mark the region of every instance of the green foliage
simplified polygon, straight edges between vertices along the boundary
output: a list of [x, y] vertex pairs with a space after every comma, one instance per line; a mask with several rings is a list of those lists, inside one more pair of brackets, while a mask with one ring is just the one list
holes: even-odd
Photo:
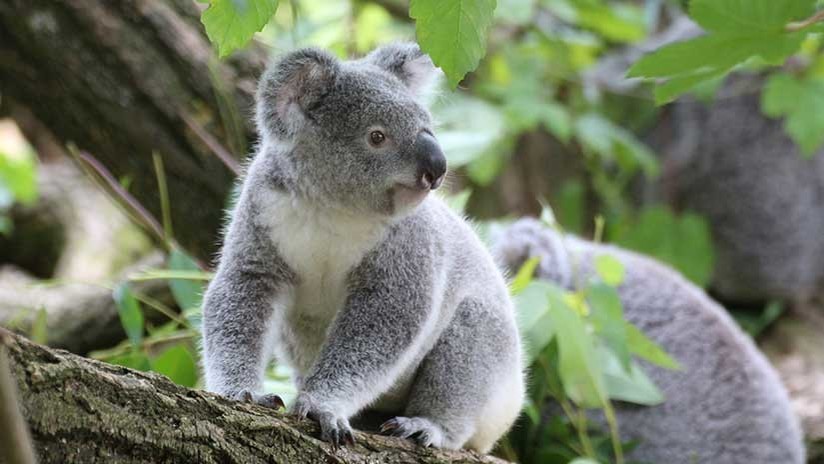
[[205, 27], [207, 35], [213, 44], [217, 47], [219, 56], [223, 57], [228, 55], [235, 50], [244, 46], [253, 36], [257, 32], [261, 31], [275, 13], [278, 5], [278, 0], [209, 0], [209, 6], [202, 14], [201, 20]]
[[10, 233], [13, 225], [7, 211], [16, 203], [31, 205], [37, 200], [36, 159], [30, 147], [26, 146], [18, 150], [10, 151], [0, 150], [0, 233]]
[[421, 47], [444, 72], [451, 87], [456, 87], [466, 73], [475, 69], [486, 50], [486, 38], [491, 25], [496, 4], [496, 0], [411, 0], [409, 14], [416, 22], [417, 39]]
[[765, 114], [772, 117], [786, 116], [786, 129], [794, 141], [800, 146], [802, 153], [808, 157], [812, 156], [824, 143], [824, 83], [824, 79], [813, 77], [801, 79], [780, 72], [770, 77], [762, 94], [762, 109]]
[[120, 284], [114, 289], [113, 296], [116, 303], [121, 324], [129, 339], [133, 346], [139, 346], [143, 339], [144, 323], [143, 313], [137, 300], [126, 282]]
[[709, 227], [704, 219], [694, 214], [687, 213], [677, 216], [665, 207], [658, 206], [645, 209], [634, 222], [617, 226], [610, 238], [616, 243], [627, 248], [647, 254], [675, 267], [689, 279], [701, 287], [707, 286], [711, 278], [714, 261], [714, 255]]
[[151, 370], [165, 375], [179, 384], [188, 387], [195, 387], [198, 377], [196, 363], [189, 349], [184, 344], [177, 344], [168, 349], [151, 361]]
[[745, 332], [754, 338], [758, 337], [784, 313], [785, 309], [784, 305], [778, 301], [770, 301], [759, 313], [748, 309], [740, 309], [731, 308], [730, 311], [737, 322]]
[[643, 57], [629, 70], [629, 77], [662, 78], [668, 81], [656, 89], [656, 100], [659, 104], [669, 102], [703, 82], [723, 75], [754, 57], [758, 57], [767, 64], [780, 65], [791, 55], [797, 52], [808, 31], [796, 29], [788, 25], [812, 15], [816, 9], [815, 0], [692, 0], [689, 11], [690, 17], [707, 31], [707, 35], [669, 45]]
[[[168, 282], [174, 298], [178, 306], [184, 310], [188, 310], [200, 308], [204, 289], [204, 281], [190, 278], [170, 278]], [[195, 273], [190, 275], [197, 276], [201, 271], [195, 260], [179, 248], [175, 248], [170, 252], [168, 262], [169, 270], [187, 273]]]

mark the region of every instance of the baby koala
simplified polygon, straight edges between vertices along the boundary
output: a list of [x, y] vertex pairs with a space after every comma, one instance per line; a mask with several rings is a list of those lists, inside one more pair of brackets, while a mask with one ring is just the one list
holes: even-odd
[[487, 453], [517, 418], [524, 396], [521, 348], [512, 305], [503, 276], [470, 226], [430, 192], [442, 185], [447, 163], [434, 135], [430, 113], [420, 102], [437, 73], [432, 61], [413, 44], [395, 44], [378, 49], [360, 60], [340, 61], [321, 49], [303, 49], [286, 54], [266, 71], [259, 84], [256, 120], [261, 142], [247, 173], [227, 231], [217, 271], [204, 300], [203, 355], [207, 390], [231, 397], [275, 405], [278, 399], [260, 392], [263, 369], [272, 356], [293, 368], [299, 393], [292, 410], [320, 422], [321, 438], [336, 445], [353, 442], [349, 419], [366, 409], [396, 416], [382, 425], [383, 432], [416, 439], [420, 444], [448, 448], [466, 447]]

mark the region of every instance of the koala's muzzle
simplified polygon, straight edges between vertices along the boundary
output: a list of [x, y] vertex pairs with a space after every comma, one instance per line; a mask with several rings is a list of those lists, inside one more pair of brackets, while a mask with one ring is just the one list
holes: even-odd
[[441, 184], [445, 176], [447, 169], [446, 159], [437, 141], [431, 133], [427, 131], [423, 131], [418, 134], [414, 145], [413, 152], [417, 160], [418, 167], [417, 178], [420, 183], [426, 188], [433, 190], [438, 188]]

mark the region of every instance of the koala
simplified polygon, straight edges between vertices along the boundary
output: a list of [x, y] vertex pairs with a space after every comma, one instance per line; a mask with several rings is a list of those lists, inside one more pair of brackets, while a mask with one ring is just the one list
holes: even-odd
[[[769, 118], [762, 113], [760, 100], [765, 78], [756, 74], [736, 73], [726, 79], [709, 104], [685, 96], [667, 107], [657, 125], [647, 130], [643, 137], [659, 156], [663, 170], [660, 179], [641, 188], [641, 201], [662, 202], [703, 215], [709, 223], [716, 255], [712, 284], [713, 293], [724, 301], [746, 305], [778, 298], [802, 303], [824, 296], [824, 244], [820, 231], [824, 229], [824, 213], [820, 206], [824, 201], [824, 148], [807, 160], [788, 136], [782, 120]], [[585, 86], [591, 95], [603, 90], [619, 93], [634, 93], [642, 81], [624, 77], [628, 68], [646, 51], [652, 51], [667, 43], [689, 39], [701, 34], [701, 28], [680, 14], [666, 30], [642, 43], [604, 57], [585, 77]]]
[[649, 376], [665, 395], [665, 403], [652, 407], [618, 403], [616, 408], [622, 439], [640, 441], [628, 458], [640, 462], [676, 464], [708, 463], [719, 464], [800, 464], [805, 462], [805, 450], [799, 424], [791, 409], [787, 394], [770, 364], [724, 310], [702, 291], [673, 270], [651, 259], [613, 246], [596, 244], [568, 235], [564, 236], [532, 219], [523, 219], [503, 231], [494, 239], [493, 253], [505, 269], [516, 270], [530, 257], [541, 258], [535, 276], [569, 289], [573, 288], [573, 283], [595, 276], [594, 261], [598, 256], [608, 254], [621, 261], [625, 268], [625, 279], [618, 289], [626, 317], [680, 362], [681, 370], [669, 370], [643, 363]]
[[721, 299], [738, 303], [756, 303], [775, 298], [803, 302], [824, 295], [824, 241], [821, 236], [824, 225], [824, 149], [811, 159], [806, 159], [784, 130], [783, 121], [766, 117], [761, 111], [760, 96], [764, 81], [760, 76], [739, 74], [729, 77], [712, 102], [707, 104], [687, 99], [676, 102], [669, 110], [669, 116], [646, 137], [660, 155], [664, 169], [662, 179], [653, 191], [655, 197], [704, 216], [709, 222], [716, 251], [716, 260], [712, 288]]
[[364, 411], [378, 411], [393, 417], [381, 425], [383, 433], [412, 438], [423, 445], [454, 449], [464, 447], [487, 453], [517, 418], [525, 395], [521, 348], [513, 307], [503, 275], [470, 226], [430, 191], [442, 185], [447, 163], [434, 134], [432, 119], [423, 102], [437, 71], [430, 59], [414, 44], [395, 44], [380, 48], [359, 60], [341, 61], [320, 49], [302, 49], [287, 54], [270, 66], [260, 80], [256, 101], [256, 122], [261, 142], [247, 170], [226, 234], [215, 277], [204, 294], [203, 351], [206, 389], [236, 399], [249, 399], [272, 406], [278, 399], [260, 393], [263, 369], [271, 357], [293, 368], [298, 393], [291, 411], [319, 422], [322, 439], [337, 445], [353, 443], [350, 419]]

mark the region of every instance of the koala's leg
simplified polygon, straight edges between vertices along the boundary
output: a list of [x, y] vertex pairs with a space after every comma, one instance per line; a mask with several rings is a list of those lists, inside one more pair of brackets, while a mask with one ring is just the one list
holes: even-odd
[[206, 389], [237, 400], [253, 401], [272, 407], [282, 406], [282, 401], [273, 395], [261, 395], [260, 391], [263, 372], [271, 352], [272, 326], [274, 311], [283, 310], [288, 289], [295, 277], [278, 255], [276, 250], [261, 228], [245, 217], [242, 209], [229, 229], [217, 274], [206, 291], [203, 309], [203, 357]]
[[414, 439], [423, 445], [455, 449], [464, 446], [486, 453], [514, 422], [521, 408], [524, 394], [523, 380], [520, 363], [520, 350], [515, 325], [501, 314], [502, 308], [492, 308], [487, 304], [468, 299], [460, 305], [453, 320], [419, 367], [406, 412], [407, 417], [397, 417], [386, 422], [382, 427], [383, 432]]
[[419, 251], [427, 244], [405, 239], [390, 237], [375, 251], [369, 254], [350, 275], [350, 292], [346, 302], [336, 317], [319, 356], [310, 370], [293, 405], [294, 412], [300, 416], [307, 416], [318, 421], [321, 428], [321, 438], [336, 444], [354, 442], [348, 419], [385, 393], [406, 369], [437, 321], [437, 315], [434, 311], [432, 278], [421, 277], [433, 274], [432, 253]]

